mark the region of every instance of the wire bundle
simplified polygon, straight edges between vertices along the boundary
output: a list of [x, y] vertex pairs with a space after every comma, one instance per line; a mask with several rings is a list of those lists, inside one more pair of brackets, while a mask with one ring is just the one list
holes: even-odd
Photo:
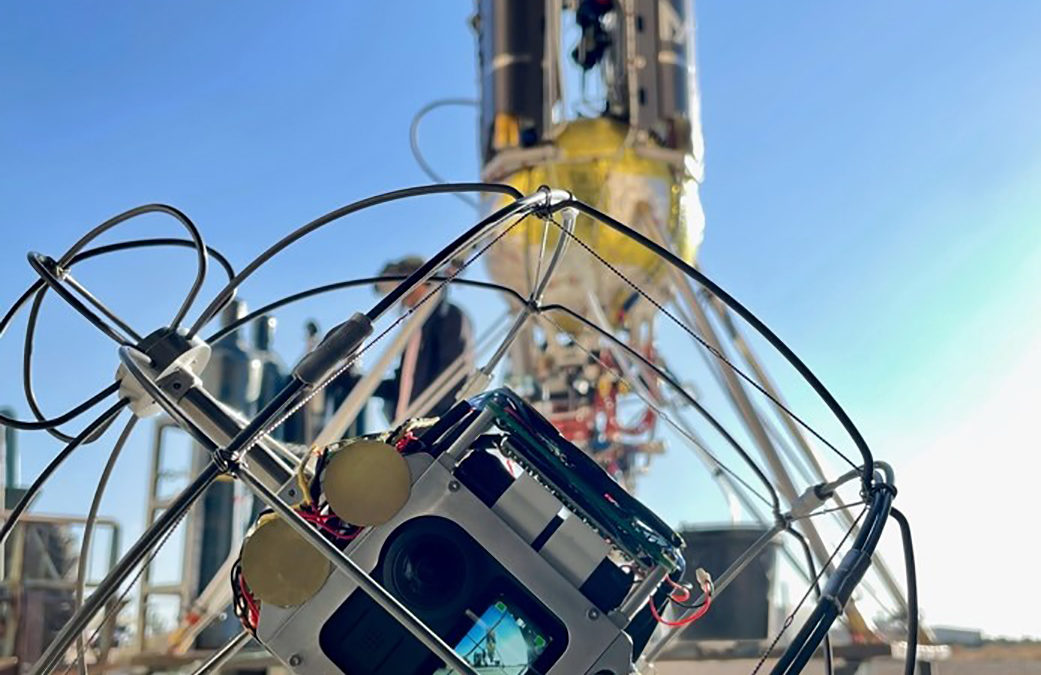
[[694, 605], [685, 604], [691, 599], [691, 591], [687, 586], [677, 583], [667, 576], [665, 580], [674, 589], [667, 597], [669, 601], [681, 607], [694, 611], [683, 618], [675, 621], [663, 618], [654, 603], [652, 598], [648, 603], [652, 617], [659, 623], [674, 628], [689, 626], [705, 616], [711, 607], [713, 590], [711, 580], [703, 570], [699, 569], [699, 577], [704, 576], [699, 582], [704, 598]]
[[[91, 323], [119, 344], [134, 345], [141, 336], [74, 280], [69, 271], [79, 261], [123, 250], [159, 246], [192, 247], [198, 258], [195, 280], [168, 326], [177, 330], [196, 300], [207, 271], [207, 257], [213, 257], [226, 271], [229, 280], [186, 331], [191, 338], [235, 297], [236, 289], [253, 273], [283, 249], [308, 234], [351, 213], [396, 200], [424, 195], [469, 192], [495, 192], [520, 200], [523, 196], [512, 187], [479, 183], [461, 183], [408, 188], [364, 199], [326, 214], [297, 229], [267, 249], [237, 274], [223, 256], [205, 245], [197, 228], [183, 213], [171, 207], [156, 204], [130, 209], [93, 229], [56, 260], [37, 255], [30, 256], [30, 263], [41, 278], [29, 287], [0, 320], [0, 335], [31, 298], [23, 363], [23, 385], [35, 421], [20, 420], [0, 415], [0, 423], [24, 430], [46, 430], [68, 444], [45, 469], [0, 531], [0, 543], [6, 540], [17, 521], [54, 471], [78, 446], [97, 439], [127, 403], [121, 399], [76, 434], [65, 434], [58, 426], [78, 418], [118, 391], [118, 384], [108, 386], [65, 413], [48, 419], [37, 405], [32, 386], [31, 363], [37, 317], [45, 293], [52, 289]], [[812, 387], [845, 428], [862, 454], [862, 464], [854, 463], [757, 382], [630, 281], [635, 292], [654, 302], [664, 315], [685, 329], [697, 343], [777, 405], [783, 412], [854, 466], [861, 475], [863, 497], [875, 499], [878, 490], [890, 487], [875, 483], [873, 457], [864, 439], [837, 402], [799, 358], [750, 311], [698, 271], [655, 242], [588, 205], [573, 199], [548, 207], [540, 215], [549, 220], [556, 210], [571, 207], [633, 239], [708, 291], [745, 320], [773, 346]], [[403, 281], [367, 314], [374, 321], [417, 285], [425, 282], [456, 283], [503, 293], [526, 305], [530, 300], [512, 289], [494, 284], [435, 274], [461, 248], [471, 244], [509, 210], [509, 205], [478, 223], [410, 276], [391, 276], [349, 280], [298, 292], [275, 301], [211, 335], [214, 340], [260, 315], [299, 300], [340, 289], [385, 280]], [[84, 248], [94, 239], [119, 224], [145, 213], [167, 213], [188, 231], [190, 239], [154, 239], [132, 240], [90, 249]], [[339, 520], [320, 500], [320, 488], [314, 478], [303, 486], [306, 498], [297, 511], [324, 536], [339, 545], [347, 545], [361, 529]], [[763, 498], [777, 517], [781, 516], [778, 495], [764, 473], [729, 433], [664, 370], [637, 354], [628, 353], [676, 391], [728, 441], [766, 487], [770, 498]], [[711, 605], [714, 590], [710, 583], [699, 582], [705, 597], [703, 602], [689, 606], [690, 589], [667, 579], [672, 589], [668, 601], [694, 611], [673, 625], [661, 617], [657, 607], [650, 605], [656, 620], [672, 627], [686, 626], [704, 616]], [[237, 567], [232, 571], [237, 614], [254, 632], [260, 608]], [[915, 609], [908, 623], [916, 629], [917, 613], [909, 532], [904, 518], [894, 514], [902, 528], [908, 563], [909, 606]], [[880, 508], [870, 527], [872, 546], [890, 510]], [[828, 634], [823, 621], [810, 629], [804, 649]], [[622, 274], [584, 242], [562, 228], [562, 232], [580, 244], [617, 275]], [[547, 305], [532, 308], [540, 317], [554, 311], [576, 316], [568, 307]], [[624, 350], [625, 345], [602, 326], [592, 328]], [[319, 475], [328, 453], [328, 448], [319, 453], [315, 475]], [[913, 669], [913, 640], [909, 637], [908, 661]], [[721, 471], [731, 473], [720, 460], [711, 455]], [[736, 473], [734, 479], [752, 490]], [[670, 421], [655, 408], [659, 419]]]

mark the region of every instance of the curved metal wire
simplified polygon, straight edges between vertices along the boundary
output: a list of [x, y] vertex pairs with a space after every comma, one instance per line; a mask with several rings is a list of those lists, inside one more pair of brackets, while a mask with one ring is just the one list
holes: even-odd
[[[750, 324], [802, 375], [844, 426], [866, 461], [860, 471], [865, 490], [870, 490], [875, 503], [870, 524], [857, 537], [856, 549], [871, 553], [884, 525], [892, 497], [890, 493], [879, 496], [886, 483], [874, 490], [873, 463], [870, 449], [844, 410], [802, 361], [774, 333], [740, 303], [695, 268], [640, 233], [566, 193], [546, 189], [525, 197], [509, 186], [469, 183], [409, 188], [354, 202], [304, 225], [271, 246], [236, 275], [230, 265], [224, 265], [230, 281], [207, 306], [189, 330], [190, 336], [206, 323], [233, 297], [236, 287], [280, 251], [311, 232], [350, 213], [398, 199], [422, 195], [457, 191], [500, 192], [515, 199], [465, 232], [411, 275], [392, 275], [349, 280], [305, 290], [274, 301], [213, 334], [214, 340], [260, 315], [299, 300], [335, 290], [397, 278], [401, 282], [366, 314], [374, 321], [420, 284], [433, 280], [439, 284], [422, 299], [427, 300], [447, 284], [455, 283], [502, 292], [522, 304], [535, 304], [534, 312], [562, 311], [595, 330], [666, 381], [726, 439], [769, 490], [775, 517], [780, 513], [780, 502], [769, 479], [719, 422], [666, 373], [608, 331], [562, 305], [542, 305], [512, 289], [488, 282], [459, 279], [455, 276], [433, 276], [451, 258], [479, 241], [491, 230], [515, 216], [538, 215], [545, 217], [564, 208], [575, 208], [647, 248], [704, 287]], [[120, 222], [143, 213], [158, 211], [177, 216], [180, 212], [161, 204], [135, 208], [102, 224], [80, 239], [58, 262], [38, 256], [29, 258], [43, 279], [22, 296], [0, 322], [0, 334], [15, 313], [34, 293], [36, 310], [44, 292], [51, 287], [93, 323], [116, 340], [127, 343], [60, 284], [62, 266], [74, 262], [85, 244]], [[807, 624], [786, 657], [788, 667], [805, 659], [814, 640], [826, 636], [830, 609], [819, 607], [814, 625]], [[121, 400], [84, 429], [33, 484], [38, 489], [57, 465], [95, 431], [113, 418], [127, 401]], [[173, 321], [174, 328], [181, 321], [198, 292], [205, 274], [206, 249], [196, 228], [185, 216], [182, 221], [192, 235], [191, 245], [197, 249], [202, 259], [196, 281]], [[270, 431], [307, 399], [294, 395], [281, 401], [279, 413], [286, 413], [272, 427], [252, 423], [229, 444], [248, 448], [247, 432], [257, 438]], [[842, 453], [723, 356], [699, 339], [701, 343], [834, 451]], [[603, 263], [628, 282], [624, 275], [577, 237], [569, 235]], [[468, 265], [509, 231], [508, 227], [463, 265]], [[17, 521], [18, 510], [0, 532], [0, 543]], [[406, 317], [407, 313], [354, 355], [368, 348]], [[311, 390], [316, 391], [336, 376], [335, 372]], [[668, 310], [644, 294], [664, 313]]]

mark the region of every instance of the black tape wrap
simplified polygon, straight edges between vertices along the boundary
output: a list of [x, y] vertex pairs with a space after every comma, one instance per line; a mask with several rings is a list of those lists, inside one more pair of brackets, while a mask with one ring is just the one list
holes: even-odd
[[356, 313], [348, 319], [331, 330], [315, 348], [300, 361], [293, 371], [294, 377], [311, 387], [323, 381], [335, 367], [358, 348], [366, 337], [372, 333], [372, 323], [365, 314]]

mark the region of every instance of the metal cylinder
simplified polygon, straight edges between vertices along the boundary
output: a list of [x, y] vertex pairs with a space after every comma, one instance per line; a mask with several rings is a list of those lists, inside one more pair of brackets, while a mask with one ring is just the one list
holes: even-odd
[[526, 0], [481, 0], [475, 22], [479, 37], [479, 54], [481, 98], [481, 151], [484, 162], [488, 162], [503, 148], [529, 147], [542, 140], [547, 116], [544, 93], [545, 3]]

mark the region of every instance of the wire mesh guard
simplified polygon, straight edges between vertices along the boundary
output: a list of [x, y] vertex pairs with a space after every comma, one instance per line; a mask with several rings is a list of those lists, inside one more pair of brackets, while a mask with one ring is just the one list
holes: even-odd
[[[765, 548], [780, 540], [802, 572], [807, 588], [763, 650], [755, 672], [774, 657], [773, 673], [799, 672], [822, 643], [830, 670], [829, 630], [839, 616], [854, 630], [863, 619], [851, 598], [868, 571], [891, 583], [891, 575], [872, 555], [890, 515], [902, 529], [908, 562], [908, 596], [888, 599], [906, 619], [908, 667], [912, 669], [918, 630], [913, 563], [907, 521], [892, 506], [895, 490], [890, 466], [877, 461], [847, 413], [795, 353], [749, 310], [680, 256], [656, 232], [633, 229], [560, 190], [543, 188], [527, 196], [504, 184], [462, 183], [409, 188], [365, 199], [331, 212], [291, 232], [237, 272], [225, 257], [204, 243], [201, 232], [184, 213], [165, 205], [140, 206], [100, 224], [57, 258], [31, 253], [28, 261], [39, 277], [0, 319], [0, 335], [27, 306], [25, 395], [34, 420], [0, 417], [0, 423], [27, 431], [44, 430], [66, 444], [7, 515], [0, 536], [5, 543], [46, 481], [76, 449], [97, 439], [128, 407], [132, 413], [107, 463], [87, 520], [80, 560], [89, 556], [90, 536], [109, 474], [138, 417], [162, 411], [210, 454], [211, 461], [167, 507], [89, 595], [84, 593], [84, 564], [78, 570], [74, 612], [31, 670], [35, 673], [64, 672], [97, 659], [98, 636], [117, 616], [134, 585], [196, 501], [219, 476], [234, 476], [309, 544], [456, 673], [479, 670], [351, 559], [349, 544], [365, 530], [316, 507], [314, 454], [278, 444], [273, 433], [333, 380], [356, 365], [379, 342], [405, 345], [400, 337], [452, 284], [504, 297], [510, 312], [478, 345], [484, 362], [459, 361], [443, 372], [399, 419], [389, 420], [400, 444], [409, 423], [448, 391], [465, 400], [481, 394], [499, 377], [528, 401], [545, 427], [526, 419], [510, 398], [493, 399], [518, 421], [514, 432], [527, 434], [528, 454], [500, 453], [510, 470], [542, 478], [553, 469], [555, 493], [567, 493], [566, 456], [548, 451], [544, 440], [559, 432], [562, 445], [586, 452], [619, 484], [633, 492], [653, 457], [664, 450], [663, 438], [693, 451], [726, 500], [762, 526], [762, 533], [725, 568], [683, 575], [684, 560], [667, 553], [674, 544], [656, 523], [651, 529], [620, 517], [599, 532], [608, 539], [632, 576], [628, 603], [654, 617], [637, 667], [653, 662], [686, 627], [694, 623]], [[235, 320], [203, 339], [199, 334], [234, 299], [238, 288], [278, 253], [310, 233], [358, 211], [397, 200], [442, 193], [498, 195], [497, 209], [486, 199], [490, 213], [413, 272], [352, 279], [296, 291]], [[370, 310], [345, 319], [296, 365], [289, 383], [248, 422], [229, 417], [199, 383], [211, 343], [286, 305], [343, 289], [377, 283], [395, 284]], [[120, 348], [119, 380], [63, 414], [47, 418], [34, 399], [30, 363], [41, 300], [51, 290]], [[76, 263], [115, 252], [150, 247], [188, 247], [197, 253], [194, 283], [168, 325], [152, 332], [138, 332], [71, 275]], [[860, 457], [854, 459], [783, 400], [735, 322], [769, 345], [806, 383], [847, 434]], [[520, 239], [528, 243], [524, 288], [465, 277], [482, 254]], [[146, 212], [167, 214], [186, 230], [188, 238], [137, 239], [88, 248], [101, 235]], [[208, 673], [250, 640], [262, 609], [236, 564], [231, 574], [235, 609], [247, 630], [198, 670]], [[736, 412], [724, 411], [678, 379], [674, 365], [697, 351]], [[600, 227], [622, 237], [654, 263], [634, 268], [582, 235]], [[223, 269], [229, 281], [192, 322], [187, 322], [213, 260]], [[612, 278], [611, 287], [625, 292], [605, 303], [594, 292], [576, 292], [575, 271]], [[598, 511], [590, 499], [640, 504], [625, 493], [586, 491], [579, 515], [596, 525]], [[675, 361], [657, 345], [666, 326], [685, 340]], [[59, 429], [113, 398], [114, 402], [75, 434]], [[850, 467], [846, 474], [832, 475], [817, 450], [829, 451]], [[795, 635], [787, 633], [811, 594], [819, 598]], [[421, 295], [393, 320], [389, 314], [419, 288]], [[344, 419], [331, 438], [319, 436], [318, 450], [343, 436]], [[859, 486], [851, 496], [839, 488]]]

